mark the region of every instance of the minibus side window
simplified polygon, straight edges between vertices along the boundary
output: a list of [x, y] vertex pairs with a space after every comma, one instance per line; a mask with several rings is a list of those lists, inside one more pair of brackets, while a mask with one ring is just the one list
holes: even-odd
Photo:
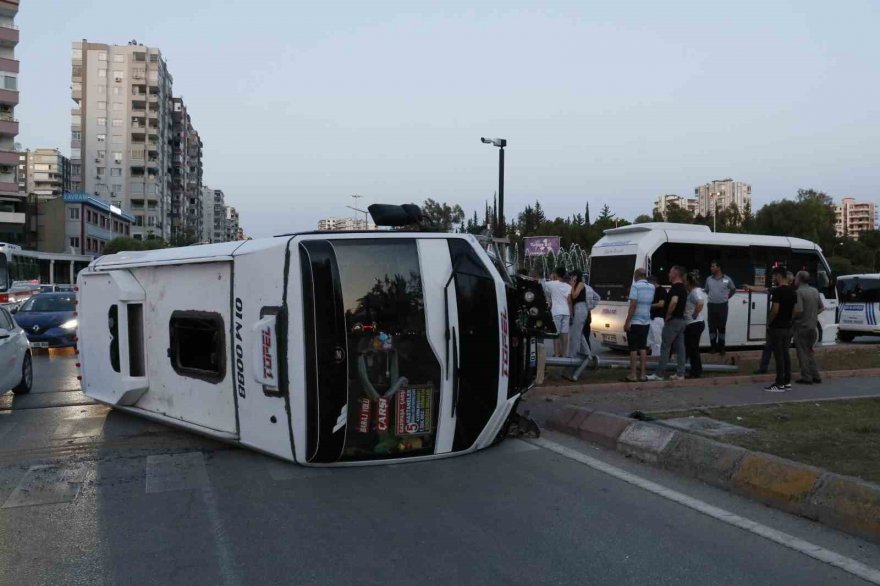
[[222, 317], [219, 313], [199, 311], [174, 311], [169, 322], [170, 340], [169, 356], [173, 369], [181, 376], [203, 380], [207, 382], [216, 383], [224, 380], [226, 364], [225, 331]]

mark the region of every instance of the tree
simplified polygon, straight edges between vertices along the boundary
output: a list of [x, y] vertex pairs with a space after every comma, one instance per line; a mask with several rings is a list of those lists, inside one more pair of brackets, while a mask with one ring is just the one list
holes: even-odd
[[667, 206], [665, 219], [664, 221], [672, 223], [683, 223], [690, 224], [694, 223], [695, 218], [693, 213], [689, 210], [681, 207], [677, 204], [671, 201]]
[[634, 219], [634, 224], [647, 223], [655, 221], [653, 217], [645, 214], [641, 214]]
[[135, 251], [144, 250], [143, 242], [132, 238], [122, 237], [117, 237], [106, 243], [104, 250], [104, 254], [113, 254], [125, 251]]
[[815, 242], [827, 251], [833, 250], [837, 239], [835, 233], [835, 213], [830, 197], [823, 193], [811, 190], [799, 190], [796, 201], [785, 199], [768, 204], [761, 208], [755, 216], [754, 222], [756, 232], [764, 234], [798, 237]]
[[422, 204], [422, 212], [431, 219], [438, 231], [447, 232], [451, 232], [464, 221], [465, 215], [460, 205], [456, 204], [451, 206], [444, 202], [438, 202], [429, 198]]

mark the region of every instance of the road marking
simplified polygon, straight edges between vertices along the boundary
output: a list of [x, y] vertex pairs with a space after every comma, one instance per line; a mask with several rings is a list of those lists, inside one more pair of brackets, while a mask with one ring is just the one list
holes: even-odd
[[2, 506], [3, 509], [61, 503], [65, 503], [73, 501], [79, 493], [83, 480], [84, 470], [82, 466], [66, 467], [51, 465], [39, 465], [31, 467]]
[[199, 490], [202, 496], [215, 545], [222, 582], [228, 586], [235, 586], [242, 583], [237, 573], [226, 529], [224, 525], [215, 494], [210, 482], [204, 458], [203, 452], [189, 452], [185, 453], [147, 456], [146, 493], [159, 493], [184, 490]]
[[186, 453], [154, 455], [147, 457], [146, 482], [146, 494], [184, 490], [199, 489], [208, 485], [209, 481], [202, 452], [188, 452]]
[[761, 524], [645, 479], [575, 450], [544, 438], [527, 440], [541, 447], [643, 489], [673, 501], [723, 522], [740, 528], [854, 575], [874, 584], [880, 585], [880, 571], [864, 564], [786, 533]]

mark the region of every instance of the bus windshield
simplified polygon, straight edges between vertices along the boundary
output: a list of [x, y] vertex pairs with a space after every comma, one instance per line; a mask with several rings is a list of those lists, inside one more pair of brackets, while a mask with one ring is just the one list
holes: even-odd
[[441, 368], [427, 338], [422, 280], [416, 241], [409, 239], [383, 240], [360, 239], [335, 241], [307, 241], [300, 246], [303, 265], [307, 360], [308, 459], [312, 462], [330, 462], [433, 454], [438, 414]]
[[603, 301], [627, 301], [635, 267], [636, 255], [621, 255], [613, 256], [592, 257], [590, 263], [589, 284], [599, 295]]
[[840, 278], [837, 282], [837, 288], [840, 302], [845, 303], [876, 303], [880, 302], [880, 278], [866, 278], [853, 277], [849, 278]]

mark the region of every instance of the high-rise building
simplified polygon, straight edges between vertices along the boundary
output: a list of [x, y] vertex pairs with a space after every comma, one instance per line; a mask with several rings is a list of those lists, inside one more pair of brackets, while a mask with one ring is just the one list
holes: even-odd
[[225, 196], [223, 190], [215, 189], [213, 192], [213, 229], [211, 241], [216, 243], [226, 241], [226, 215]]
[[19, 62], [15, 57], [15, 49], [19, 41], [19, 31], [14, 22], [19, 9], [19, 0], [0, 0], [0, 241], [19, 244], [23, 244], [25, 239], [26, 209], [26, 194], [20, 193], [17, 172], [19, 164], [19, 156], [14, 142], [20, 128], [14, 112], [19, 101], [18, 80]]
[[201, 219], [201, 229], [198, 242], [207, 243], [213, 242], [214, 230], [213, 214], [214, 212], [214, 189], [203, 185], [200, 191], [199, 204], [202, 210]]
[[71, 161], [56, 148], [39, 148], [34, 150], [29, 150], [19, 153], [19, 167], [18, 171], [19, 191], [31, 198], [35, 197], [42, 200], [51, 199], [65, 193], [74, 191], [71, 176]]
[[695, 188], [696, 203], [697, 207], [696, 213], [704, 217], [710, 217], [735, 205], [741, 213], [752, 209], [751, 184], [729, 179], [716, 180]]
[[174, 97], [172, 117], [173, 121], [172, 180], [172, 194], [171, 233], [172, 239], [195, 241], [199, 240], [202, 232], [203, 210], [201, 203], [202, 173], [202, 143], [198, 133], [193, 127], [190, 116], [182, 98]]
[[323, 231], [353, 231], [376, 230], [376, 225], [366, 220], [351, 218], [331, 218], [321, 219], [318, 223], [318, 230]]
[[172, 80], [160, 51], [133, 41], [124, 46], [95, 43], [83, 40], [73, 43], [72, 64], [72, 97], [77, 105], [72, 111], [71, 160], [74, 182], [81, 191], [101, 197], [134, 216], [136, 221], [131, 231], [134, 238], [141, 239], [152, 237], [169, 238], [171, 233], [172, 201]]
[[671, 207], [675, 207], [689, 211], [695, 215], [697, 212], [697, 200], [687, 198], [673, 194], [667, 194], [656, 197], [653, 211], [654, 215], [659, 215], [665, 220], [667, 217], [667, 212]]
[[848, 197], [842, 199], [841, 204], [835, 205], [836, 219], [836, 233], [838, 237], [849, 237], [854, 239], [858, 239], [860, 233], [869, 230], [876, 230], [878, 218], [875, 203], [871, 202], [857, 202], [854, 198]]
[[226, 206], [226, 232], [225, 241], [234, 241], [239, 239], [239, 233], [240, 229], [239, 222], [239, 215], [235, 207], [231, 206]]

